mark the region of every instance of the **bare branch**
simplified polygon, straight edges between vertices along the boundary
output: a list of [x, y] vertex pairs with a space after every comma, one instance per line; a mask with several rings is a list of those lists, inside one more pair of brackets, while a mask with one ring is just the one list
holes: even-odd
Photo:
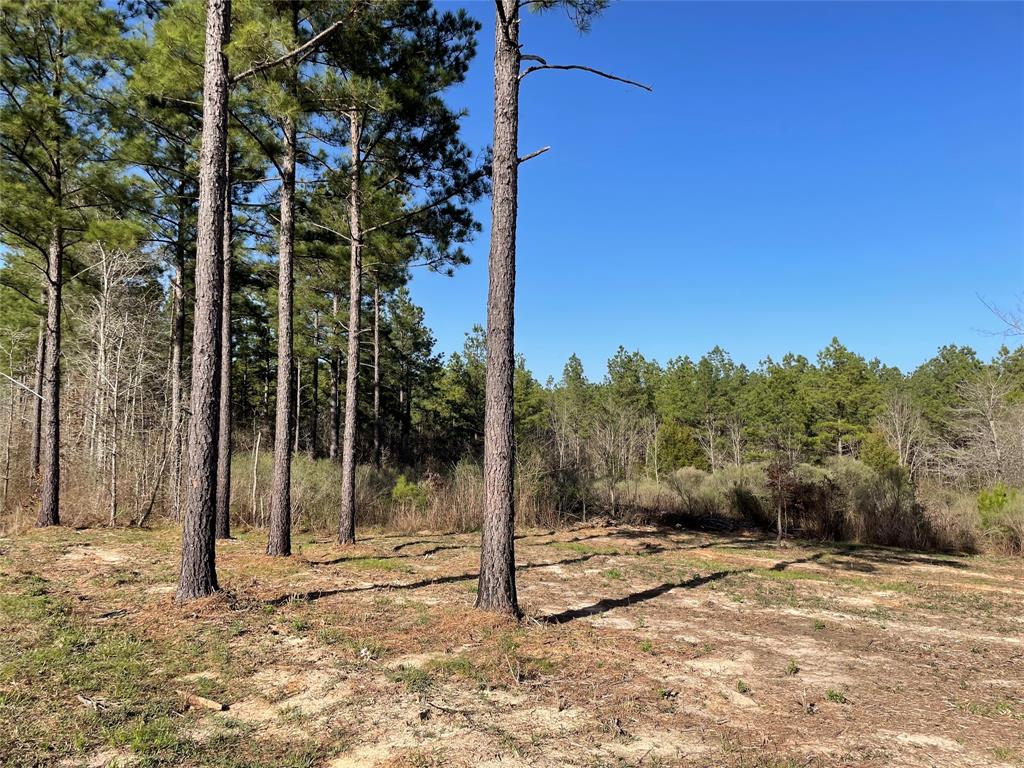
[[518, 163], [521, 164], [533, 158], [545, 153], [551, 149], [551, 146], [546, 146], [518, 159]]
[[521, 54], [521, 60], [538, 62], [538, 64], [527, 68], [518, 76], [521, 82], [529, 73], [544, 70], [576, 70], [588, 72], [603, 78], [640, 88], [648, 92], [653, 92], [653, 87], [611, 74], [585, 65], [564, 65], [550, 64], [542, 57], [531, 54]]

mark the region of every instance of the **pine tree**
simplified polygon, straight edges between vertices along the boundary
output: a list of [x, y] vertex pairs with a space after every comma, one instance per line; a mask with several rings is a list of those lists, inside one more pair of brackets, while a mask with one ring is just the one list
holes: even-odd
[[192, 351], [191, 416], [188, 433], [187, 477], [188, 489], [183, 525], [182, 554], [177, 600], [185, 601], [208, 595], [218, 589], [215, 565], [215, 496], [219, 415], [221, 293], [222, 289], [223, 243], [228, 106], [228, 65], [225, 49], [230, 34], [231, 0], [207, 0], [202, 140], [199, 173], [199, 197], [195, 278], [196, 294]]
[[[481, 563], [476, 605], [482, 609], [515, 616], [519, 614], [515, 583], [514, 526], [514, 468], [515, 464], [514, 401], [515, 358], [514, 347], [514, 312], [518, 170], [520, 163], [546, 150], [541, 150], [521, 159], [518, 154], [519, 90], [521, 80], [530, 73], [548, 69], [579, 69], [634, 85], [638, 84], [580, 65], [549, 65], [543, 57], [524, 53], [520, 41], [520, 11], [523, 4], [515, 0], [496, 0], [494, 74], [495, 96], [493, 137], [491, 231], [487, 309], [487, 386], [484, 437], [484, 509], [481, 544]], [[564, 7], [580, 30], [586, 30], [592, 18], [606, 6], [605, 0], [545, 0], [530, 4], [536, 10]], [[521, 70], [524, 61], [538, 62]]]
[[[352, 20], [324, 51], [330, 68], [324, 79], [325, 102], [335, 105], [328, 115], [336, 124], [336, 136], [347, 138], [348, 158], [345, 166], [347, 230], [334, 232], [348, 244], [349, 266], [344, 428], [341, 447], [342, 501], [338, 537], [341, 543], [354, 543], [356, 514], [355, 482], [360, 378], [360, 343], [364, 289], [364, 258], [375, 255], [373, 236], [382, 233], [400, 240], [407, 231], [431, 244], [420, 254], [434, 269], [464, 262], [466, 257], [454, 245], [467, 239], [477, 227], [466, 205], [481, 195], [483, 180], [480, 170], [471, 168], [471, 154], [458, 138], [458, 116], [443, 102], [442, 91], [463, 79], [474, 51], [474, 35], [479, 25], [464, 13], [435, 12], [428, 1], [399, 4], [386, 3], [358, 9]], [[413, 200], [407, 208], [382, 219], [369, 219], [381, 197]]]
[[60, 522], [61, 373], [62, 295], [68, 256], [85, 240], [98, 217], [124, 208], [126, 188], [109, 161], [113, 136], [108, 130], [110, 110], [116, 107], [118, 87], [123, 80], [127, 45], [122, 37], [123, 23], [118, 14], [97, 0], [38, 1], [29, 3], [7, 0], [0, 5], [0, 48], [4, 49], [0, 71], [3, 92], [0, 101], [0, 219], [4, 245], [42, 260], [41, 272], [46, 300], [45, 332], [38, 345], [40, 368], [36, 375], [41, 403], [41, 504], [36, 525], [56, 525]]

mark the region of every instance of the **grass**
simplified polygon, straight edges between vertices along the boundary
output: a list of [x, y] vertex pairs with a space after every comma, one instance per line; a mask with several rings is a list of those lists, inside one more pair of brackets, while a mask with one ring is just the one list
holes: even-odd
[[415, 570], [407, 564], [395, 559], [380, 557], [371, 557], [367, 556], [348, 559], [344, 561], [343, 567], [359, 570], [386, 571], [391, 572], [411, 573]]
[[848, 698], [841, 692], [830, 687], [826, 692], [826, 699], [832, 703], [843, 704], [849, 703]]

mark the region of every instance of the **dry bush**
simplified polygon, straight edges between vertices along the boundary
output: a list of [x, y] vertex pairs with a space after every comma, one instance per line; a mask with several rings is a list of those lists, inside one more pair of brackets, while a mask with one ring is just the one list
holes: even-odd
[[918, 484], [917, 496], [929, 526], [933, 546], [938, 549], [950, 551], [977, 551], [985, 543], [980, 526], [980, 520], [974, 496], [957, 489], [944, 485], [933, 478], [926, 478]]

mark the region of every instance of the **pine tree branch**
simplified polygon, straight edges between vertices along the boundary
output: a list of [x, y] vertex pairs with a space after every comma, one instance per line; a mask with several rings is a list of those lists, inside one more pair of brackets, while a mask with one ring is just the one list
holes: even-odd
[[545, 153], [551, 149], [551, 146], [546, 146], [518, 159], [518, 164], [522, 164], [531, 159]]
[[532, 72], [544, 70], [575, 70], [588, 72], [603, 78], [640, 88], [649, 92], [653, 92], [653, 87], [584, 65], [562, 65], [550, 64], [542, 57], [530, 54], [521, 54], [521, 60], [538, 62], [538, 64], [525, 69], [519, 76], [520, 81]]
[[345, 19], [340, 19], [312, 37], [302, 45], [294, 49], [288, 53], [274, 60], [253, 66], [229, 79], [229, 84], [235, 84], [251, 76], [286, 62], [294, 58], [299, 57], [296, 63], [300, 63], [306, 58], [306, 54], [311, 54], [317, 45], [326, 39], [341, 27], [355, 12], [355, 4]]

